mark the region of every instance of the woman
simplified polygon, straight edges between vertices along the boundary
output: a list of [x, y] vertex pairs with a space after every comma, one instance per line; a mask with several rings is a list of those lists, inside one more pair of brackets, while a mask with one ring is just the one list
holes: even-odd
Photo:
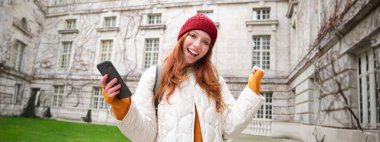
[[[170, 142], [185, 141], [203, 141], [207, 142], [212, 141], [223, 141], [222, 134], [234, 135], [240, 132], [244, 129], [254, 116], [264, 100], [260, 93], [260, 81], [263, 76], [263, 70], [257, 67], [253, 68], [252, 73], [249, 78], [248, 84], [242, 92], [237, 101], [232, 96], [223, 78], [218, 75], [211, 61], [212, 49], [217, 37], [217, 29], [213, 22], [203, 14], [197, 14], [186, 21], [179, 33], [176, 46], [172, 49], [164, 60], [162, 74], [159, 88], [154, 95], [153, 90], [156, 73], [156, 67], [152, 67], [146, 70], [142, 76], [133, 96], [122, 100], [115, 98], [121, 85], [115, 83], [117, 82], [116, 78], [107, 83], [107, 75], [103, 76], [101, 81], [103, 90], [103, 95], [107, 103], [111, 104], [111, 110], [116, 119], [120, 120], [118, 126], [122, 133], [133, 141], [149, 142], [156, 141]], [[159, 100], [158, 110], [156, 115], [154, 103], [155, 98]]]

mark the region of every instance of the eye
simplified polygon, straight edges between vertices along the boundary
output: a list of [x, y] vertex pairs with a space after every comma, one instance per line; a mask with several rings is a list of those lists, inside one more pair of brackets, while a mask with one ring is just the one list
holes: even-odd
[[192, 33], [190, 33], [189, 36], [193, 38], [196, 38], [196, 35]]
[[210, 42], [208, 41], [204, 41], [204, 44], [208, 46], [210, 45]]

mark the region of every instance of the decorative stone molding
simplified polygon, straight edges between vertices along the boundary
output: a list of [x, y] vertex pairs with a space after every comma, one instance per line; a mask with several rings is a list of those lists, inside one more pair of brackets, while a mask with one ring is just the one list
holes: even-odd
[[21, 30], [24, 34], [30, 37], [34, 36], [33, 35], [30, 30], [31, 29], [27, 29], [23, 27], [21, 23], [17, 20], [13, 20], [13, 26], [17, 27], [17, 29]]
[[118, 27], [104, 27], [100, 28], [96, 28], [97, 32], [109, 32], [116, 31], [117, 32], [121, 29]]
[[246, 21], [246, 26], [250, 26], [261, 25], [278, 25], [279, 23], [279, 21], [277, 20], [254, 20], [252, 21]]
[[162, 30], [160, 29], [165, 30], [166, 29], [166, 25], [162, 24], [158, 24], [154, 25], [141, 25], [139, 28], [142, 30]]
[[252, 21], [246, 21], [246, 26], [248, 27], [248, 31], [250, 31], [251, 32], [254, 26], [259, 26], [257, 25], [266, 26], [271, 26], [273, 31], [276, 31], [277, 27], [277, 26], [279, 23], [279, 21], [277, 20], [254, 20]]
[[77, 33], [80, 31], [77, 29], [67, 29], [63, 30], [58, 30], [58, 33], [61, 34], [72, 34]]
[[288, 18], [291, 18], [293, 14], [295, 6], [298, 4], [298, 0], [290, 0], [288, 5], [288, 9], [286, 15]]

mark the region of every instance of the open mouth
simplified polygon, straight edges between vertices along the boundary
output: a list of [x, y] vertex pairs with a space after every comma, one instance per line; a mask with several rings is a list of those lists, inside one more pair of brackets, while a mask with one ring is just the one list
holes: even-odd
[[188, 53], [189, 53], [194, 56], [198, 56], [199, 54], [199, 53], [189, 48], [187, 48]]

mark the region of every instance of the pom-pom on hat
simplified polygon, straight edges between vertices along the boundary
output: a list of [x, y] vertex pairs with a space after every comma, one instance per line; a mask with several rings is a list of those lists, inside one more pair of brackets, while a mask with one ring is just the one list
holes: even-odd
[[212, 49], [217, 38], [217, 29], [213, 21], [203, 14], [202, 13], [198, 13], [198, 14], [188, 19], [184, 25], [182, 27], [178, 35], [177, 40], [179, 40], [182, 35], [191, 30], [201, 30], [205, 32], [210, 36], [211, 40], [210, 46]]

